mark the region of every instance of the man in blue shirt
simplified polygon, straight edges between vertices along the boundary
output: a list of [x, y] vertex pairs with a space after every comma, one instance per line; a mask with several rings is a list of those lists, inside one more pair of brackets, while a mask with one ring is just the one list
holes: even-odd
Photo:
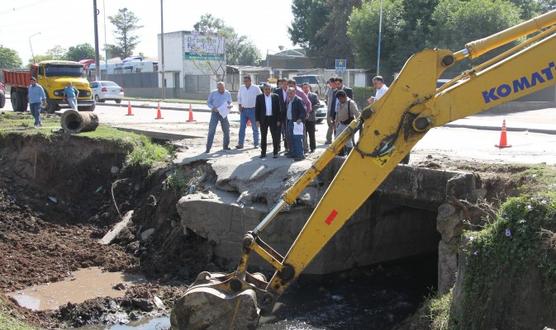
[[34, 125], [35, 128], [38, 128], [42, 126], [40, 117], [40, 113], [41, 105], [46, 103], [46, 96], [44, 90], [36, 81], [36, 77], [31, 77], [31, 83], [28, 89], [28, 95], [30, 110], [35, 120]]
[[79, 92], [74, 86], [73, 88], [72, 82], [69, 82], [64, 89], [64, 97], [66, 100], [69, 106], [76, 111], [78, 111], [78, 106], [77, 97], [79, 93]]
[[229, 127], [229, 122], [227, 116], [229, 110], [232, 106], [232, 98], [230, 92], [225, 89], [225, 82], [217, 82], [217, 89], [210, 93], [208, 99], [207, 104], [211, 111], [211, 115], [205, 153], [209, 153], [213, 142], [218, 123], [219, 121], [224, 135], [223, 140], [223, 150], [230, 150], [229, 145], [230, 138]]

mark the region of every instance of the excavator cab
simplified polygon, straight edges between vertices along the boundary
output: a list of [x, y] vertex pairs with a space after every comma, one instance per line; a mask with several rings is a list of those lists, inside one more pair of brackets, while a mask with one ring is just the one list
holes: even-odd
[[[463, 50], [456, 52], [441, 49], [425, 50], [414, 55], [410, 58], [388, 91], [381, 99], [364, 109], [361, 113], [314, 162], [310, 168], [286, 191], [280, 200], [254, 230], [243, 237], [243, 252], [237, 269], [230, 274], [202, 272], [184, 295], [176, 302], [171, 318], [172, 327], [179, 329], [256, 329], [260, 315], [271, 312], [275, 301], [300, 274], [336, 232], [340, 230], [358, 208], [364, 203], [402, 159], [408, 155], [411, 149], [430, 129], [533, 93], [556, 83], [556, 57], [556, 14], [555, 10], [486, 38], [468, 43]], [[359, 139], [286, 255], [282, 256], [258, 236], [286, 206], [295, 204], [297, 198], [354, 136], [357, 131], [361, 134]], [[475, 59], [492, 50], [519, 40], [524, 37], [529, 37], [520, 43], [437, 87], [437, 81], [445, 70], [466, 59]], [[251, 274], [247, 270], [249, 256], [254, 251], [276, 270], [269, 281], [260, 273]]]

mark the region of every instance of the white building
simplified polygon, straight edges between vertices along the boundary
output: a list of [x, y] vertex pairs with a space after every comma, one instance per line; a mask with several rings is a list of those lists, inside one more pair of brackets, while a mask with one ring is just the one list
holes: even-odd
[[[225, 52], [225, 42], [223, 37], [212, 34], [202, 34], [197, 32], [183, 31], [164, 33], [164, 69], [162, 66], [161, 35], [158, 34], [159, 71], [165, 71], [164, 78], [166, 88], [178, 89], [182, 89], [187, 93], [205, 93], [216, 88], [216, 84], [225, 74], [226, 67]], [[159, 79], [159, 87], [163, 87], [163, 79]]]

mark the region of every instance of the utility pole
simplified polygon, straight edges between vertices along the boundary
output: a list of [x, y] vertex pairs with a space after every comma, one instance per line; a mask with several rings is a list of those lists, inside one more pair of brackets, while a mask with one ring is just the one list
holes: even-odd
[[103, 11], [104, 29], [104, 36], [105, 64], [106, 74], [108, 74], [108, 62], [107, 64], [108, 58], [107, 40], [106, 21], [106, 11], [105, 0], [103, 0]]
[[95, 46], [95, 80], [100, 80], [100, 61], [99, 48], [98, 27], [98, 19], [99, 12], [97, 8], [97, 0], [93, 0], [94, 14], [94, 24]]
[[160, 5], [161, 31], [161, 57], [160, 62], [161, 66], [162, 84], [162, 98], [164, 101], [165, 97], [165, 90], [166, 86], [165, 81], [165, 76], [164, 55], [164, 30], [163, 9], [163, 0], [160, 0]]
[[380, 0], [380, 6], [379, 25], [378, 41], [377, 54], [377, 70], [376, 75], [380, 75], [380, 68], [381, 48], [382, 30], [383, 10], [383, 0]]

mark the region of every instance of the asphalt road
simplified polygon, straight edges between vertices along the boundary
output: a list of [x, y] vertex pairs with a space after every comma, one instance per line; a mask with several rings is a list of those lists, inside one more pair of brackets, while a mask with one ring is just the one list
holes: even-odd
[[[493, 146], [499, 142], [500, 132], [489, 129], [479, 129], [444, 127], [439, 127], [431, 130], [417, 145], [412, 152], [412, 161], [419, 161], [430, 155], [434, 157], [446, 157], [457, 160], [472, 160], [495, 163], [523, 163], [532, 164], [539, 163], [556, 164], [556, 134], [533, 133], [526, 131], [508, 132], [508, 141], [513, 147], [505, 149], [499, 149]], [[95, 113], [99, 115], [100, 122], [123, 128], [153, 131], [183, 135], [189, 137], [187, 144], [192, 152], [203, 151], [210, 117], [210, 113], [193, 111], [195, 123], [187, 123], [188, 111], [162, 110], [162, 119], [156, 120], [156, 109], [133, 108], [133, 116], [127, 116], [127, 105], [119, 105], [108, 103], [96, 108]], [[512, 120], [508, 123], [522, 128], [540, 126], [555, 129], [554, 121], [556, 110], [551, 109], [544, 111], [533, 111], [528, 114], [507, 115]], [[239, 126], [239, 114], [232, 112], [229, 116], [231, 128], [231, 147], [236, 145]], [[488, 116], [482, 115], [461, 120], [467, 123], [476, 123], [479, 127], [482, 122], [493, 123], [499, 122], [502, 117], [498, 115]], [[325, 142], [326, 124], [317, 124], [317, 144], [321, 145]], [[218, 127], [213, 150], [221, 148], [221, 131]], [[248, 126], [246, 146], [253, 143], [251, 130]], [[11, 106], [8, 101], [4, 110], [11, 110]]]

